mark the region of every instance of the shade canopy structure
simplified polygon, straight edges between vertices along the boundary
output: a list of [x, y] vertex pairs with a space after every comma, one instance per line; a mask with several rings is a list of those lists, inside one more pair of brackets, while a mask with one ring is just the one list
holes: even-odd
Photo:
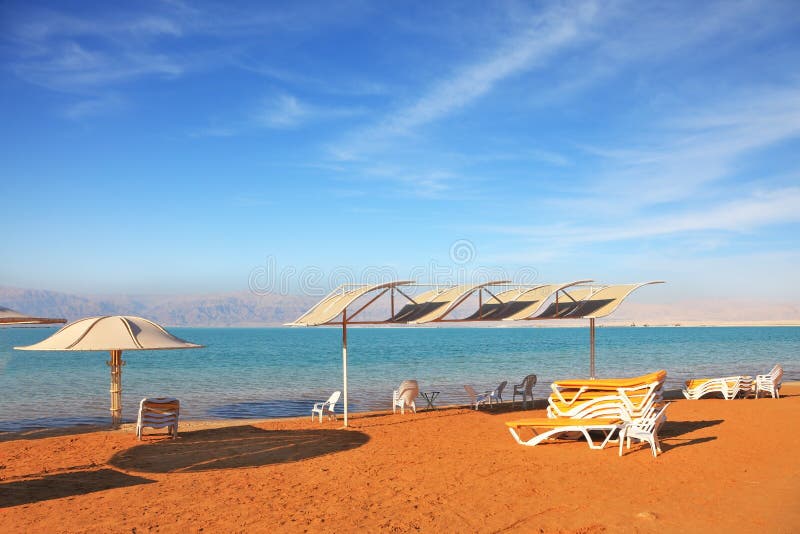
[[[612, 314], [633, 291], [645, 285], [664, 283], [657, 281], [623, 284], [597, 284], [592, 279], [553, 284], [516, 284], [507, 280], [488, 281], [474, 284], [442, 285], [419, 284], [410, 280], [399, 280], [375, 284], [342, 284], [288, 326], [327, 326], [338, 325], [342, 327], [343, 386], [344, 424], [348, 424], [347, 345], [347, 325], [419, 325], [440, 323], [532, 321], [543, 320], [588, 319], [590, 328], [590, 378], [595, 378], [595, 320]], [[389, 300], [388, 307], [375, 304], [382, 299]], [[421, 292], [415, 293], [419, 287], [428, 288]]]
[[60, 318], [52, 318], [34, 317], [28, 316], [6, 307], [0, 306], [0, 325], [33, 325], [56, 324], [66, 323], [66, 319]]
[[80, 319], [66, 325], [49, 337], [33, 345], [14, 347], [18, 350], [43, 351], [110, 351], [112, 360], [106, 362], [111, 371], [111, 402], [112, 426], [120, 425], [122, 412], [121, 399], [122, 390], [121, 383], [122, 366], [126, 363], [121, 358], [123, 350], [159, 350], [201, 348], [202, 346], [175, 337], [158, 324], [140, 317], [130, 316], [102, 316]]

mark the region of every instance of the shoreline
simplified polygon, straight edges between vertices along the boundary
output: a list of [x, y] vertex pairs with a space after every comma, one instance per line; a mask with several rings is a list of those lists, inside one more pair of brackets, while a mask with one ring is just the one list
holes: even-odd
[[[179, 431], [189, 431], [240, 426], [287, 423], [296, 424], [301, 424], [310, 420], [309, 416], [286, 416], [288, 417], [249, 418], [181, 419]], [[117, 429], [113, 429], [107, 426], [94, 424], [82, 424], [66, 426], [40, 427], [16, 431], [0, 431], [0, 441], [11, 441], [16, 437], [22, 439], [29, 435], [67, 434], [73, 431], [80, 433], [96, 431], [122, 433], [134, 433], [136, 421], [126, 421]], [[390, 409], [382, 410], [354, 411], [349, 412], [349, 419], [353, 421], [394, 415]], [[418, 413], [443, 412], [457, 410], [473, 410], [470, 404], [436, 405], [435, 410], [420, 408]], [[681, 401], [685, 400], [680, 389], [664, 389], [664, 399], [671, 401], [677, 400]], [[534, 399], [533, 410], [544, 410], [547, 404], [546, 396]], [[800, 381], [784, 381], [783, 386], [800, 391]], [[341, 406], [337, 407], [338, 422], [343, 423], [342, 417]], [[510, 401], [503, 401], [502, 406], [506, 410], [510, 405]], [[738, 400], [744, 401], [757, 400], [752, 398]]]

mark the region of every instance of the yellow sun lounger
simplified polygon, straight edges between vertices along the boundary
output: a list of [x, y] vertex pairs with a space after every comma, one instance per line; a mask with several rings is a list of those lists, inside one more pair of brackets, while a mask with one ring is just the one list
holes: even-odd
[[[534, 446], [558, 434], [569, 432], [581, 432], [586, 439], [591, 449], [603, 449], [611, 439], [616, 431], [623, 427], [623, 420], [614, 418], [598, 418], [584, 419], [562, 418], [533, 418], [505, 422], [510, 432], [519, 445]], [[595, 431], [605, 432], [605, 437], [601, 443], [596, 444], [588, 432]], [[526, 441], [520, 438], [520, 431], [524, 428], [530, 429], [534, 435]], [[541, 429], [545, 431], [540, 433]]]
[[659, 404], [663, 402], [662, 392], [663, 388], [663, 382], [654, 382], [633, 387], [621, 387], [614, 390], [596, 391], [587, 389], [575, 395], [568, 402], [555, 392], [549, 396], [547, 412], [549, 417], [588, 418], [607, 418], [612, 417], [630, 420], [641, 416], [652, 404]]

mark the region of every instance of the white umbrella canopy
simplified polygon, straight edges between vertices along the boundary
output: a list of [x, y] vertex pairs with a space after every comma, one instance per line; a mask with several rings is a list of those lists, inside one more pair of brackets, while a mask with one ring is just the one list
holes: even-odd
[[0, 325], [20, 325], [43, 324], [48, 324], [65, 323], [67, 319], [57, 318], [53, 318], [31, 317], [6, 307], [0, 306]]
[[121, 369], [124, 364], [121, 358], [122, 350], [154, 350], [200, 348], [203, 346], [175, 337], [158, 324], [140, 317], [130, 316], [103, 316], [80, 319], [66, 325], [49, 337], [36, 344], [14, 348], [18, 350], [45, 351], [111, 351], [111, 360], [107, 362], [111, 370], [111, 402], [112, 424], [117, 427], [121, 420]]

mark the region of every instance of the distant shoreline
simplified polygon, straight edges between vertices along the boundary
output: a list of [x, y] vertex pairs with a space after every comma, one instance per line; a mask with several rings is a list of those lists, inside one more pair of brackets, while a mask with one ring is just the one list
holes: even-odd
[[[552, 320], [550, 321], [530, 321], [535, 324], [503, 323], [478, 323], [472, 322], [432, 323], [421, 325], [382, 325], [371, 324], [361, 325], [355, 324], [347, 325], [352, 328], [391, 329], [419, 328], [426, 329], [463, 328], [585, 328], [589, 323], [585, 320]], [[620, 322], [598, 323], [596, 328], [716, 328], [739, 327], [800, 327], [800, 320], [788, 320], [784, 321], [769, 321], [707, 322], [703, 321], [630, 323]], [[315, 327], [295, 327], [278, 323], [270, 324], [212, 325], [178, 325], [166, 323], [165, 328], [249, 329], [272, 328], [296, 329], [311, 328]], [[59, 328], [63, 325], [10, 325], [0, 325], [0, 330], [8, 328], [33, 329], [45, 328], [50, 329]], [[340, 329], [339, 324], [319, 327]]]
[[[472, 323], [467, 322], [439, 323], [420, 325], [378, 325], [372, 324], [360, 325], [356, 324], [347, 326], [353, 328], [390, 329], [403, 329], [414, 328], [427, 329], [450, 328], [584, 328], [589, 324], [587, 320], [572, 321], [530, 321], [536, 324]], [[800, 327], [800, 320], [791, 320], [789, 321], [768, 321], [764, 322], [752, 321], [730, 322], [713, 322], [693, 321], [669, 323], [665, 322], [659, 323], [601, 323], [596, 326], [600, 328], [714, 328], [737, 327]], [[170, 325], [169, 328], [246, 328], [250, 329], [265, 328], [304, 329], [319, 327], [289, 326], [281, 324], [265, 324], [259, 325], [245, 324], [224, 326], [216, 325]], [[339, 329], [340, 325], [320, 326], [320, 327]]]

